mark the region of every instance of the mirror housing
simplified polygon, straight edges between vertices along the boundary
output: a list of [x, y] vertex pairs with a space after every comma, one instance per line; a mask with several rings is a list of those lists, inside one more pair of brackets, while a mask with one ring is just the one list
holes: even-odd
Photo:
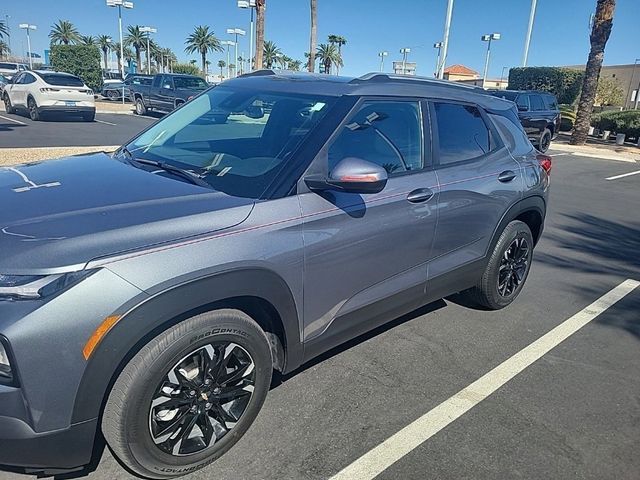
[[305, 182], [312, 191], [321, 191], [330, 190], [351, 193], [366, 194], [377, 193], [383, 190], [386, 185], [388, 178], [387, 171], [382, 167], [378, 165], [356, 157], [347, 157], [338, 163], [327, 179], [317, 176], [309, 176], [305, 178]]

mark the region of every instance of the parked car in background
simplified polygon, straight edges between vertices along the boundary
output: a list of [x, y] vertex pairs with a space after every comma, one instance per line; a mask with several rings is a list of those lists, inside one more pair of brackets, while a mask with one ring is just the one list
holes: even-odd
[[1, 98], [3, 91], [4, 87], [10, 82], [10, 79], [5, 76], [1, 74], [0, 75], [0, 98]]
[[131, 100], [130, 89], [130, 85], [151, 85], [153, 77], [152, 75], [133, 74], [135, 75], [130, 75], [122, 82], [117, 82], [104, 84], [101, 93], [102, 96], [111, 100], [118, 100], [122, 99], [124, 93], [125, 100]]
[[516, 103], [518, 112], [518, 117], [527, 135], [531, 141], [541, 152], [545, 153], [549, 148], [552, 140], [556, 138], [560, 128], [561, 116], [556, 97], [552, 94], [546, 92], [532, 91], [500, 90], [489, 90], [491, 95], [510, 100]]
[[18, 73], [4, 89], [2, 96], [7, 113], [13, 113], [17, 111], [26, 111], [33, 121], [40, 120], [43, 115], [50, 113], [70, 116], [75, 115], [80, 116], [86, 121], [93, 121], [95, 117], [95, 106], [94, 93], [80, 78], [67, 73], [36, 70]]
[[[111, 155], [97, 153], [0, 171], [0, 214], [0, 314], [0, 464], [29, 467], [31, 473], [54, 474], [90, 463], [96, 439], [103, 435], [118, 460], [143, 478], [164, 479], [189, 474], [212, 463], [236, 443], [255, 420], [270, 389], [272, 372], [288, 373], [329, 350], [421, 306], [457, 292], [490, 311], [509, 306], [522, 291], [545, 220], [552, 160], [534, 149], [519, 124], [514, 104], [464, 86], [426, 79], [371, 74], [356, 79], [263, 71], [223, 82], [162, 119]], [[15, 194], [27, 179], [59, 182], [34, 194]], [[190, 78], [171, 76], [174, 87]], [[405, 368], [424, 368], [421, 359]]]
[[123, 80], [121, 73], [118, 71], [107, 71], [103, 70], [102, 75], [102, 80], [103, 84], [121, 83]]
[[136, 85], [134, 84], [130, 86], [130, 94], [135, 104], [135, 112], [139, 115], [144, 115], [150, 110], [169, 112], [173, 110], [210, 87], [202, 78], [197, 76], [180, 74], [158, 74], [153, 77], [151, 85]]
[[15, 75], [20, 72], [25, 71], [29, 69], [28, 65], [19, 63], [9, 62], [0, 62], [0, 73], [9, 79], [11, 79]]

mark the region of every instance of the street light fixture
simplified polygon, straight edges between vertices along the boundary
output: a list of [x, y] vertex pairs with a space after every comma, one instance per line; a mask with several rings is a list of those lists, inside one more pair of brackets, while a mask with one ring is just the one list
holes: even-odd
[[252, 61], [253, 63], [254, 24], [254, 13], [256, 6], [256, 0], [237, 0], [237, 7], [244, 9], [251, 9], [250, 18], [250, 41], [249, 64], [249, 71], [253, 70]]
[[406, 74], [406, 66], [407, 56], [411, 51], [411, 49], [407, 47], [400, 49], [400, 53], [403, 55], [402, 68], [402, 75]]
[[382, 51], [378, 53], [378, 55], [380, 58], [380, 72], [383, 72], [384, 70], [384, 60], [387, 55], [388, 57], [388, 51]]
[[436, 76], [437, 79], [440, 66], [440, 61], [442, 48], [444, 44], [443, 42], [437, 42], [433, 44], [434, 48], [438, 49], [437, 59], [436, 64], [436, 68], [434, 76], [435, 78]]
[[484, 71], [482, 83], [482, 87], [484, 88], [486, 81], [489, 66], [490, 52], [491, 42], [494, 40], [498, 40], [502, 37], [500, 33], [492, 33], [490, 34], [482, 35], [481, 40], [487, 42], [488, 42]]
[[157, 33], [157, 29], [152, 27], [146, 26], [144, 26], [140, 28], [140, 32], [146, 33], [147, 47], [146, 53], [147, 59], [147, 74], [151, 75], [151, 71], [150, 48], [150, 34], [153, 33]]
[[227, 47], [227, 78], [230, 78], [230, 51], [229, 47], [235, 45], [236, 45], [236, 43], [232, 41], [225, 40], [220, 42], [221, 44], [222, 45]]
[[[121, 76], [123, 80], [125, 76], [124, 69], [124, 47], [123, 42], [122, 19], [122, 8], [129, 9], [133, 9], [134, 5], [132, 1], [118, 0], [106, 0], [106, 5], [109, 7], [118, 7], [119, 30], [120, 52], [120, 56]], [[124, 104], [124, 97], [123, 102]]]
[[31, 70], [33, 67], [30, 38], [30, 32], [31, 30], [35, 30], [38, 28], [34, 25], [33, 25], [26, 23], [21, 23], [23, 24], [19, 24], [19, 28], [22, 29], [26, 30], [26, 31], [28, 50], [29, 64]]
[[[226, 33], [231, 35], [235, 35], [235, 49], [234, 64], [238, 63], [237, 62], [238, 56], [238, 35], [242, 36], [246, 35], [246, 31], [238, 28], [227, 28]], [[238, 75], [238, 69], [236, 68], [235, 73], [236, 78]]]

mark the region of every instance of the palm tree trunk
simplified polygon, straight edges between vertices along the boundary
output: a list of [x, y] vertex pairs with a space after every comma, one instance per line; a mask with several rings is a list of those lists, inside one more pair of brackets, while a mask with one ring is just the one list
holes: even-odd
[[203, 74], [205, 77], [206, 80], [207, 71], [206, 70], [206, 51], [203, 51], [202, 53], [201, 51], [202, 70]]
[[223, 67], [220, 67], [220, 79], [222, 82], [223, 74]]
[[255, 56], [254, 67], [257, 71], [263, 68], [264, 41], [265, 23], [265, 16], [266, 0], [256, 0], [256, 35]]
[[108, 70], [108, 61], [107, 50], [105, 49], [103, 49], [103, 56], [105, 68], [105, 71]]
[[136, 69], [136, 73], [140, 73], [142, 72], [141, 67], [141, 52], [140, 48], [136, 46], [135, 48], [136, 54], [136, 64], [137, 62]]
[[570, 144], [575, 145], [582, 145], [586, 143], [600, 73], [603, 60], [605, 47], [611, 33], [616, 0], [598, 0], [590, 39], [591, 47], [587, 63], [575, 122]]
[[[342, 44], [340, 43], [338, 43], [338, 54], [340, 57], [340, 59], [342, 59], [341, 54], [341, 48]], [[336, 63], [336, 75], [339, 75], [339, 71], [340, 67], [338, 63]]]
[[314, 72], [315, 62], [315, 56], [317, 45], [317, 0], [310, 0], [311, 17], [310, 40], [308, 72]]
[[117, 55], [118, 72], [122, 72], [122, 63], [120, 55]]

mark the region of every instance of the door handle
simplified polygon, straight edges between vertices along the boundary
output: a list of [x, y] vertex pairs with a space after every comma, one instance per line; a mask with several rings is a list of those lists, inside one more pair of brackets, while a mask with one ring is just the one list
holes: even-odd
[[434, 196], [434, 192], [429, 188], [420, 188], [410, 192], [407, 197], [407, 200], [412, 203], [419, 203], [427, 201]]
[[512, 181], [516, 176], [516, 173], [510, 170], [506, 170], [499, 174], [498, 179], [500, 182], [505, 183]]

